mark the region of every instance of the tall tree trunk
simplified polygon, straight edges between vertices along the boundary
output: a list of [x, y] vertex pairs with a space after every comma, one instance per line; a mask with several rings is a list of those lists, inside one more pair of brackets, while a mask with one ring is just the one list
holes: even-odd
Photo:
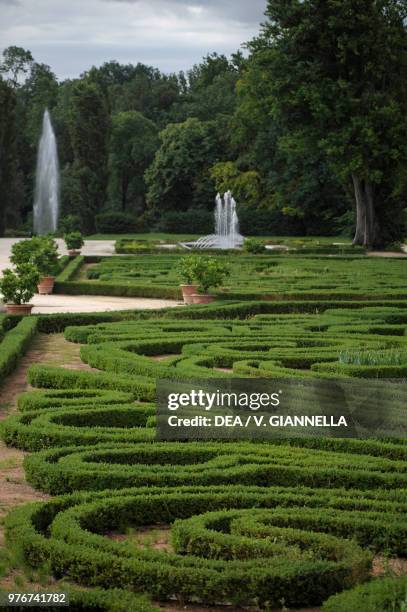
[[362, 245], [370, 249], [375, 243], [377, 238], [378, 230], [375, 211], [374, 192], [372, 184], [370, 181], [362, 179], [355, 174], [352, 175], [356, 205], [356, 229], [353, 241], [353, 245]]
[[359, 245], [363, 244], [364, 238], [364, 232], [366, 216], [366, 209], [361, 182], [358, 176], [352, 173], [352, 177], [354, 188], [354, 192], [356, 204], [356, 228], [354, 237], [353, 242], [354, 245]]

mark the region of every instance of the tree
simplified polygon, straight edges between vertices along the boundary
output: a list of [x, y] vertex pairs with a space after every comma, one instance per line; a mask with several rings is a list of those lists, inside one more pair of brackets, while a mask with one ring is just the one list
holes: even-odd
[[16, 46], [10, 46], [3, 51], [3, 60], [0, 66], [0, 72], [7, 74], [9, 74], [9, 82], [14, 87], [18, 87], [21, 76], [27, 74], [34, 60], [30, 51]]
[[[352, 183], [356, 209], [356, 228], [354, 243], [369, 246], [382, 245], [385, 228], [383, 209], [395, 201], [395, 186], [404, 186], [406, 181], [407, 141], [407, 39], [405, 2], [394, 0], [269, 0], [266, 14], [268, 19], [259, 38], [251, 43], [253, 67], [267, 91], [267, 103], [263, 108], [269, 119], [277, 122], [281, 131], [277, 138], [276, 147], [292, 147], [296, 140], [303, 143], [302, 156], [313, 149], [321, 152], [344, 187]], [[391, 191], [384, 194], [385, 183]]]
[[4, 234], [6, 215], [7, 211], [11, 208], [12, 204], [10, 197], [12, 194], [12, 187], [15, 174], [16, 165], [15, 150], [15, 116], [16, 98], [13, 90], [0, 76], [0, 195], [0, 237]]
[[31, 66], [30, 73], [19, 93], [19, 97], [23, 101], [27, 114], [27, 123], [26, 128], [29, 141], [32, 147], [36, 150], [41, 129], [43, 115], [46, 108], [52, 109], [56, 105], [58, 93], [58, 82], [56, 77], [48, 65], [34, 62]]
[[150, 164], [159, 145], [158, 130], [155, 124], [140, 113], [135, 111], [119, 113], [113, 117], [110, 147], [110, 166], [114, 190], [118, 197], [122, 210], [125, 211], [129, 204], [129, 197], [134, 205], [138, 200], [144, 209], [145, 190], [144, 173]]
[[219, 162], [210, 169], [211, 178], [215, 181], [216, 190], [222, 194], [229, 190], [232, 191], [233, 196], [237, 199], [239, 204], [247, 204], [254, 207], [258, 205], [262, 198], [261, 189], [261, 179], [259, 173], [255, 171], [241, 171], [235, 162]]
[[156, 154], [153, 162], [145, 174], [148, 189], [147, 196], [147, 204], [156, 211], [169, 210], [186, 210], [191, 207], [207, 207], [213, 200], [214, 186], [209, 174], [209, 168], [216, 162], [217, 148], [217, 142], [214, 124], [209, 122], [204, 123], [195, 118], [191, 118], [184, 122], [177, 124], [170, 124], [160, 133], [161, 145]]
[[108, 144], [110, 132], [110, 120], [102, 93], [96, 84], [84, 80], [76, 83], [72, 90], [71, 105], [69, 117], [69, 123], [72, 146], [74, 157], [71, 180], [78, 179], [80, 186], [80, 201], [75, 202], [74, 210], [81, 218], [84, 231], [90, 232], [95, 230], [95, 216], [103, 207], [106, 201], [106, 194], [108, 170]]
[[[226, 56], [213, 53], [204, 57], [201, 63], [194, 66], [187, 74], [186, 89], [176, 109], [178, 116], [183, 118], [196, 117], [204, 121], [209, 121], [219, 114], [232, 115], [235, 109], [236, 101], [236, 85], [239, 77], [245, 65], [245, 61], [240, 53], [235, 54], [230, 61]], [[180, 79], [185, 75], [180, 74]]]
[[114, 93], [114, 98], [113, 109], [116, 111], [125, 111], [134, 110], [140, 112], [162, 128], [172, 119], [172, 109], [179, 98], [181, 85], [176, 75], [164, 75], [157, 69], [138, 63], [133, 69], [132, 77], [120, 87], [116, 86]]

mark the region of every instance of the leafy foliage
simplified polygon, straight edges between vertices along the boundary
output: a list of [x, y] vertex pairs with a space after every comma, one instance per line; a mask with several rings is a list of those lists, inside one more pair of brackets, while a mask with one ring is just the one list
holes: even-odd
[[17, 304], [23, 304], [28, 303], [36, 291], [40, 276], [36, 267], [31, 264], [26, 263], [20, 265], [16, 271], [9, 269], [4, 270], [0, 279], [0, 290], [6, 303]]
[[84, 242], [84, 241], [83, 237], [81, 233], [76, 231], [77, 232], [71, 232], [64, 235], [64, 240], [66, 244], [67, 249], [70, 250], [75, 250], [79, 249], [83, 246]]

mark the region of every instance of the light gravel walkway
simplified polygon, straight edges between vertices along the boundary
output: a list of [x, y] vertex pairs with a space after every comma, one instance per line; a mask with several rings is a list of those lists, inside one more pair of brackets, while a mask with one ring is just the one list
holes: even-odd
[[[86, 240], [82, 252], [83, 255], [94, 256], [107, 256], [115, 254], [115, 240]], [[23, 239], [9, 238], [0, 238], [0, 271], [9, 266], [9, 258], [12, 245]], [[66, 255], [67, 251], [63, 239], [57, 239], [60, 255]]]
[[[134, 298], [102, 296], [77, 296], [57, 294], [53, 295], [35, 295], [31, 301], [35, 306], [32, 312], [45, 314], [63, 312], [98, 312], [137, 309], [155, 309], [178, 306], [182, 304], [176, 300], [141, 298]], [[86, 240], [82, 251], [83, 255], [105, 256], [114, 255], [114, 240]], [[12, 244], [20, 239], [0, 238], [0, 271], [10, 266], [9, 258]], [[63, 240], [57, 239], [58, 244], [61, 255], [67, 254]], [[0, 311], [3, 309], [0, 302]]]
[[52, 295], [35, 295], [31, 301], [35, 306], [32, 313], [39, 313], [44, 314], [68, 312], [74, 313], [95, 312], [141, 309], [155, 309], [178, 306], [182, 303], [173, 300], [142, 298], [133, 298], [102, 296], [79, 296], [54, 294]]

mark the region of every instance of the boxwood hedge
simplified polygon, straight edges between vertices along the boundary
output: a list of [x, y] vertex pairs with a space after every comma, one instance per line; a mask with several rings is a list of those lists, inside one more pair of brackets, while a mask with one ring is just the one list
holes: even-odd
[[[56, 576], [63, 576], [89, 586], [123, 586], [132, 590], [146, 589], [156, 599], [176, 598], [183, 601], [203, 601], [207, 604], [232, 602], [236, 605], [278, 606], [283, 599], [288, 606], [318, 605], [331, 594], [368, 578], [372, 556], [358, 544], [376, 540], [378, 547], [398, 540], [403, 530], [396, 515], [374, 511], [342, 510], [340, 501], [330, 509], [326, 507], [326, 491], [321, 497], [314, 491], [309, 493], [313, 500], [311, 509], [304, 508], [302, 490], [298, 488], [291, 490], [267, 488], [222, 486], [216, 487], [148, 488], [86, 494], [75, 494], [18, 509], [6, 519], [8, 538], [20, 551], [28, 563], [37, 564], [47, 560]], [[113, 540], [105, 537], [106, 533], [145, 526], [170, 524], [174, 522], [173, 549], [165, 551], [135, 546], [131, 542]], [[194, 527], [194, 517], [206, 512], [211, 514], [196, 517], [197, 522], [209, 521], [209, 531], [206, 525]], [[253, 522], [246, 522], [247, 510], [254, 507]], [[190, 551], [186, 541], [187, 533], [194, 545]], [[256, 552], [256, 545], [262, 549], [260, 556]], [[248, 527], [258, 532], [249, 534]], [[299, 506], [294, 500], [299, 494]]]

